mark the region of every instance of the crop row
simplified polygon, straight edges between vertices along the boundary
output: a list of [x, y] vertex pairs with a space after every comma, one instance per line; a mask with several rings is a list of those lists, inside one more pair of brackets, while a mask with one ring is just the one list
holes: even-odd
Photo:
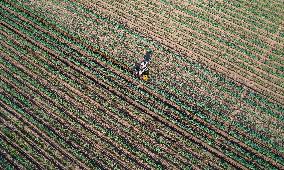
[[[144, 15], [148, 13], [148, 16], [154, 9], [155, 13], [152, 15], [156, 14], [160, 14], [159, 16], [159, 20], [167, 20], [171, 19], [177, 22], [177, 24], [181, 24], [191, 28], [192, 29], [196, 31], [201, 33], [202, 32], [208, 31], [210, 32], [205, 35], [211, 37], [216, 40], [223, 39], [225, 35], [234, 37], [234, 40], [239, 39], [236, 44], [242, 44], [240, 50], [243, 50], [247, 55], [248, 53], [247, 49], [251, 49], [252, 50], [248, 52], [255, 54], [253, 51], [257, 50], [258, 53], [263, 54], [263, 52], [269, 52], [264, 49], [259, 49], [253, 44], [246, 42], [243, 40], [234, 35], [231, 35], [224, 31], [225, 29], [221, 29], [207, 25], [213, 21], [211, 20], [208, 22], [201, 21], [196, 18], [198, 15], [191, 11], [190, 15], [185, 13], [183, 9], [178, 9], [178, 10], [172, 6], [170, 6], [171, 10], [176, 10], [178, 11], [174, 12], [165, 11], [161, 3], [159, 3], [151, 1], [152, 2], [147, 3], [143, 2], [139, 2], [140, 6], [134, 6], [136, 12], [140, 11], [138, 12], [144, 13]], [[165, 27], [165, 29], [171, 29], [171, 28], [170, 24], [169, 27]], [[192, 10], [196, 8], [193, 6], [190, 8]], [[234, 48], [239, 46], [230, 46]], [[207, 26], [209, 26], [209, 29], [206, 29]], [[212, 34], [216, 32], [218, 34]], [[142, 5], [144, 7], [141, 7], [141, 3]], [[167, 5], [171, 5], [169, 4], [167, 3]], [[213, 14], [216, 15], [218, 14]], [[207, 18], [209, 17], [204, 17]], [[264, 50], [266, 51], [261, 51]], [[261, 57], [263, 56], [258, 56]]]
[[[32, 115], [28, 115], [23, 112], [27, 110], [20, 110], [19, 112], [25, 116], [27, 116], [28, 121], [24, 121], [29, 126], [33, 128], [37, 134], [41, 134], [41, 138], [45, 139], [47, 139], [42, 137], [46, 135], [42, 135], [43, 131], [44, 132], [49, 135], [53, 139], [51, 139], [47, 137], [48, 140], [47, 140], [50, 144], [45, 146], [52, 146], [55, 147], [55, 152], [53, 153], [57, 153], [57, 155], [57, 156], [61, 154], [58, 154], [60, 151], [64, 153], [64, 152], [67, 153], [61, 149], [58, 148], [58, 146], [56, 147], [57, 144], [54, 144], [59, 142], [53, 142], [54, 139], [58, 139], [54, 141], [60, 140], [59, 141], [63, 142], [62, 146], [64, 147], [68, 146], [69, 148], [67, 149], [71, 149], [70, 146], [71, 145], [66, 145], [66, 143], [62, 140], [61, 136], [63, 136], [61, 131], [61, 135], [57, 136], [55, 132], [49, 129], [52, 127], [48, 125], [48, 124], [40, 122], [40, 123], [37, 121], [41, 119], [38, 117], [32, 117], [30, 116]], [[31, 122], [37, 126], [41, 130], [37, 130], [37, 128], [29, 123], [28, 122]], [[14, 107], [20, 107], [16, 105], [10, 102], [9, 102], [11, 106]], [[68, 151], [70, 152], [71, 150], [71, 154], [73, 152], [76, 152], [76, 150], [75, 148], [71, 148], [73, 149]], [[66, 158], [62, 159], [60, 160], [69, 160]], [[29, 113], [31, 114], [31, 111], [27, 112], [25, 113]], [[23, 121], [23, 118], [23, 117], [19, 120]], [[5, 101], [7, 101], [8, 102], [7, 98]], [[15, 102], [15, 101], [16, 100], [12, 101]], [[20, 104], [22, 103], [17, 103]], [[48, 148], [51, 149], [50, 147]], [[19, 114], [18, 116], [20, 116]], [[35, 134], [34, 132], [33, 134]], [[43, 128], [45, 129], [42, 129]]]
[[[141, 11], [141, 12], [145, 13], [145, 12], [149, 14], [151, 12], [149, 11], [148, 10], [143, 8], [144, 9], [140, 9], [139, 12]], [[186, 17], [184, 16], [189, 17], [188, 15], [179, 15], [179, 13], [181, 12], [179, 12], [176, 14], [174, 15], [178, 15], [182, 17]], [[196, 26], [200, 25], [198, 24], [196, 24], [192, 25], [192, 23], [190, 28], [194, 27], [193, 28]], [[200, 29], [197, 30], [199, 31], [204, 30], [204, 28]], [[161, 18], [158, 20], [162, 21], [165, 19], [162, 20]], [[134, 7], [136, 9], [137, 9], [135, 5]], [[156, 10], [154, 14], [158, 13], [156, 12]], [[212, 34], [208, 34], [209, 36]], [[149, 6], [148, 3], [147, 6]], [[152, 10], [154, 9], [152, 8], [151, 8]], [[169, 16], [172, 17], [172, 16], [173, 15]], [[168, 16], [167, 19], [169, 19]], [[163, 16], [158, 16], [161, 17]], [[234, 47], [236, 46], [231, 46]], [[145, 5], [144, 3], [143, 5]], [[183, 14], [182, 12], [181, 14]], [[132, 6], [133, 8], [133, 5]]]
[[[10, 163], [15, 163], [13, 164], [17, 167], [29, 166], [27, 167], [36, 167], [32, 163], [28, 156], [29, 155], [25, 155], [25, 152], [20, 149], [18, 145], [14, 144], [9, 140], [5, 140], [5, 136], [1, 134], [1, 138], [0, 142], [1, 149], [3, 149], [5, 153], [3, 153], [3, 156], [8, 155], [7, 157], [10, 157]], [[9, 129], [6, 129], [6, 133], [8, 130]], [[2, 108], [1, 106], [1, 110], [2, 112]], [[3, 129], [4, 130], [5, 126]], [[2, 129], [1, 130], [2, 132]]]
[[[255, 16], [260, 19], [265, 19], [266, 22], [273, 21], [275, 21], [272, 23], [277, 23], [281, 22], [280, 15], [279, 17], [278, 12], [281, 12], [281, 9], [283, 5], [283, 2], [282, 4], [275, 1], [273, 3], [263, 2], [265, 3], [261, 2], [256, 4], [254, 2], [250, 2], [249, 4], [245, 1], [236, 1], [234, 2], [228, 1], [225, 2], [231, 6], [233, 6], [238, 9], [239, 9], [239, 11], [245, 12], [245, 9], [243, 9], [241, 8], [251, 7], [250, 10], [246, 10], [248, 12], [245, 14], [250, 14], [251, 16]], [[273, 8], [273, 10], [270, 9]]]
[[[78, 137], [77, 139], [75, 135], [72, 135], [72, 138], [68, 137], [69, 136], [61, 135], [67, 138], [65, 139], [72, 140], [73, 139], [75, 141], [80, 141]], [[90, 153], [86, 153], [86, 151], [90, 152], [87, 150], [85, 151], [81, 150], [79, 151], [87, 154], [90, 155]], [[93, 160], [89, 158], [88, 158], [89, 161]], [[67, 113], [65, 112], [67, 111], [63, 112], [63, 113]], [[69, 113], [70, 115], [70, 112], [66, 112]], [[73, 126], [75, 125], [73, 124], [72, 124]], [[95, 141], [97, 141], [96, 139]], [[84, 146], [83, 144], [82, 146]], [[75, 120], [76, 120], [76, 119], [75, 118]], [[78, 119], [77, 120], [78, 122]], [[74, 145], [74, 144], [73, 143], [73, 145]], [[107, 146], [107, 145], [106, 144], [106, 146]], [[121, 156], [122, 156], [122, 155], [121, 154]], [[113, 156], [112, 155], [112, 157], [113, 157]]]
[[[237, 60], [235, 56], [234, 58], [234, 62], [242, 65], [239, 65], [243, 67], [243, 69], [238, 69], [240, 73], [242, 73], [243, 76], [247, 78], [255, 81], [261, 83], [258, 85], [262, 85], [263, 87], [268, 86], [269, 83], [271, 87], [270, 89], [275, 87], [275, 92], [278, 91], [277, 94], [281, 93], [281, 88], [278, 87], [276, 88], [277, 85], [269, 82], [262, 82], [261, 77], [265, 74], [259, 74], [263, 72], [259, 72], [256, 70], [252, 69], [252, 67], [249, 67], [247, 63], [238, 59]], [[223, 59], [219, 61], [221, 58], [217, 57], [215, 62], [221, 63], [224, 62], [225, 65], [230, 65], [230, 68], [237, 68], [237, 65], [232, 65], [229, 63], [225, 62], [225, 60]], [[163, 36], [163, 30], [160, 30], [158, 33], [157, 27], [159, 26], [155, 26], [154, 32]], [[212, 51], [212, 47], [211, 49], [208, 48], [206, 52], [204, 50], [201, 54], [202, 56], [204, 51], [205, 52], [204, 55], [213, 55], [207, 52]], [[250, 73], [251, 75], [255, 74], [259, 75], [255, 77], [256, 76], [248, 77], [247, 70], [254, 73]], [[130, 21], [131, 15], [124, 14], [123, 12], [123, 17], [127, 17]], [[118, 12], [121, 14], [122, 17], [122, 11], [118, 10], [115, 11]], [[105, 9], [109, 8], [111, 6], [105, 6], [103, 5]], [[266, 80], [268, 78], [270, 79], [271, 76], [266, 76]], [[200, 51], [202, 48], [195, 47]], [[146, 25], [144, 21], [140, 21], [144, 23], [144, 28]], [[175, 37], [174, 39], [173, 37], [173, 41], [178, 38], [179, 37]], [[122, 8], [122, 5], [120, 5], [118, 9]], [[199, 39], [195, 39], [194, 41], [200, 41]], [[156, 25], [162, 25], [157, 23]], [[150, 28], [152, 26], [149, 26], [149, 30]], [[170, 37], [168, 36], [167, 38], [169, 39]], [[155, 20], [151, 21], [153, 23], [154, 21]], [[148, 17], [145, 19], [149, 19]], [[207, 47], [208, 43], [207, 45], [204, 47]], [[185, 34], [183, 37], [186, 36]], [[136, 20], [138, 20], [137, 17]], [[178, 36], [181, 37], [181, 35]], [[114, 5], [116, 4], [111, 4]], [[151, 18], [153, 18], [152, 16]], [[194, 35], [193, 33], [192, 35]], [[247, 71], [245, 71], [246, 69]]]
[[[61, 107], [60, 109], [64, 111], [64, 108]], [[60, 103], [59, 100], [58, 102]], [[52, 99], [51, 101], [53, 101]], [[52, 96], [52, 93], [51, 94]], [[53, 95], [54, 97], [54, 94]], [[64, 104], [63, 103], [63, 105], [64, 105]], [[66, 105], [65, 104], [65, 106], [66, 106]], [[75, 120], [76, 120], [76, 119], [75, 118]]]
[[[258, 35], [257, 37], [261, 37], [264, 41], [265, 42], [270, 42], [266, 40], [273, 39], [274, 39], [274, 35], [278, 30], [278, 26], [281, 22], [281, 20], [277, 21], [278, 22], [273, 22], [274, 24], [266, 24], [270, 22], [271, 21], [265, 21], [266, 25], [273, 26], [275, 27], [271, 29], [272, 33], [268, 32], [263, 29], [266, 27], [258, 28], [252, 26], [257, 26], [254, 24], [258, 24], [255, 20], [252, 24], [248, 23], [249, 19], [245, 19], [245, 18], [241, 20], [241, 17], [245, 17], [249, 15], [242, 16], [238, 15], [236, 16], [237, 13], [231, 8], [230, 3], [220, 4], [218, 4], [225, 8], [225, 10], [223, 11], [216, 11], [213, 9], [219, 5], [213, 5], [209, 8], [205, 5], [201, 3], [196, 4], [195, 6], [193, 5], [189, 6], [192, 8], [187, 8], [185, 4], [180, 4], [179, 2], [175, 1], [168, 0], [164, 0], [163, 3], [167, 3], [168, 5], [173, 6], [176, 8], [178, 8], [187, 13], [191, 13], [201, 11], [203, 11], [203, 14], [199, 17], [206, 21], [210, 22], [214, 22], [216, 20], [208, 20], [208, 18], [203, 18], [202, 15], [204, 15], [209, 14], [209, 18], [213, 17], [218, 18], [213, 12], [213, 11], [222, 16], [224, 17], [218, 19], [220, 19], [226, 21], [230, 21], [232, 25], [239, 25], [237, 26], [241, 31], [243, 28], [243, 31], [249, 33], [249, 34]], [[226, 9], [228, 12], [230, 9], [230, 13], [228, 14], [225, 13]], [[267, 45], [269, 46], [272, 45], [268, 43]], [[224, 29], [227, 31], [229, 30]]]
[[[136, 43], [134, 42], [133, 42], [131, 43]], [[267, 103], [266, 101], [265, 103]], [[86, 12], [87, 12], [87, 11], [86, 10]], [[101, 18], [100, 17], [100, 19], [101, 19]]]

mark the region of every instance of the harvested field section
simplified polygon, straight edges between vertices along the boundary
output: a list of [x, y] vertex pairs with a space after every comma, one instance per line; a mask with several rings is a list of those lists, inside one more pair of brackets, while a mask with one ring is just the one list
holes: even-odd
[[[277, 5], [269, 5], [264, 1], [259, 4], [248, 4], [244, 1], [229, 2], [221, 1], [210, 3], [174, 1], [168, 0], [147, 2], [142, 0], [136, 1], [113, 0], [83, 1], [76, 0], [68, 1], [25, 1], [5, 0], [0, 3], [0, 113], [0, 168], [5, 169], [284, 169], [284, 109], [283, 54], [284, 40], [281, 34], [283, 29], [282, 16], [276, 15], [282, 11]], [[133, 64], [142, 59], [145, 51], [150, 49], [154, 52], [149, 67], [150, 79], [145, 81], [134, 76], [132, 70]], [[276, 9], [271, 14], [268, 9]]]

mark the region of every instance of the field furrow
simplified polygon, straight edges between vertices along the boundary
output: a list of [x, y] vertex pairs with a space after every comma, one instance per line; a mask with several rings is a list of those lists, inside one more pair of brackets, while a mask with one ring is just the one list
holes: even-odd
[[[279, 1], [269, 3], [265, 0], [258, 3], [239, 0], [234, 2], [224, 1], [175, 1], [167, 0], [146, 2], [141, 0], [133, 1], [118, 0], [96, 1], [91, 0], [85, 1], [76, 0], [68, 1], [49, 0], [27, 1], [0, 1], [0, 82], [0, 169], [7, 169], [284, 169], [284, 117], [283, 50], [284, 45], [282, 8], [284, 4]], [[149, 50], [153, 52], [149, 68], [149, 79], [136, 77], [133, 73], [134, 64], [143, 60], [142, 56]]]

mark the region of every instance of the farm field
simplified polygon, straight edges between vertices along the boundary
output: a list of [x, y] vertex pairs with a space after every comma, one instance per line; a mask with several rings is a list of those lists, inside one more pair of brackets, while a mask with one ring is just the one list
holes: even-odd
[[[151, 1], [135, 0], [68, 0], [2, 0], [0, 4], [0, 165], [0, 169], [231, 169], [284, 169], [284, 4], [283, 0], [267, 1], [229, 1], [225, 0], [207, 1], [155, 0]], [[133, 64], [142, 58], [148, 48], [154, 52], [149, 66], [150, 74], [150, 81], [143, 81], [133, 76], [132, 71]]]

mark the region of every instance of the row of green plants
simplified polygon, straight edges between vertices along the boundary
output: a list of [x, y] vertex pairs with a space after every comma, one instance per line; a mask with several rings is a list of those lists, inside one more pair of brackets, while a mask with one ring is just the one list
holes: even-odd
[[[86, 62], [89, 63], [91, 63], [91, 61]], [[102, 80], [104, 77], [101, 77]], [[79, 62], [78, 65], [79, 66], [80, 66]], [[94, 66], [92, 67], [96, 67], [98, 66]], [[149, 105], [148, 103], [149, 107], [152, 107]], [[213, 141], [209, 142], [212, 143], [212, 142]], [[156, 110], [155, 112], [157, 112]], [[90, 69], [90, 71], [91, 71], [91, 70]], [[138, 89], [137, 88], [137, 90], [138, 90]], [[145, 103], [144, 104], [145, 106]], [[200, 125], [199, 124], [199, 126], [200, 126]], [[187, 129], [188, 129], [188, 128], [187, 127]]]
[[[51, 93], [49, 93], [53, 95], [55, 94]], [[60, 104], [62, 104], [61, 102]], [[64, 114], [63, 112], [62, 114]], [[64, 104], [65, 104], [65, 103], [64, 102]]]
[[[69, 105], [65, 105], [67, 106], [63, 105], [66, 107], [72, 107]], [[84, 116], [84, 113], [82, 111], [81, 115]], [[78, 110], [76, 109], [75, 109], [71, 111], [74, 112], [74, 110]], [[89, 122], [91, 121], [90, 119]], [[86, 118], [85, 116], [84, 118]], [[34, 69], [35, 69], [35, 68], [34, 67]]]
[[[183, 23], [190, 24], [190, 28], [191, 28], [199, 32], [200, 30], [200, 26], [199, 28], [200, 24], [199, 26], [200, 23], [194, 22], [196, 21], [188, 17], [183, 16], [185, 15], [175, 14], [175, 15], [171, 15], [168, 17], [175, 19], [175, 21], [179, 22], [182, 21]], [[163, 10], [161, 10], [157, 4], [153, 2], [150, 2], [146, 4], [150, 4], [156, 7], [157, 8], [150, 8], [153, 9], [158, 10], [162, 12], [158, 12], [156, 13], [163, 15], [161, 16], [165, 16], [165, 13], [164, 15]], [[146, 15], [148, 15], [146, 14], [150, 12], [145, 9], [142, 9], [145, 11], [140, 11], [138, 12], [142, 12]], [[198, 26], [198, 28], [195, 27]], [[145, 5], [144, 3], [143, 5]], [[167, 14], [166, 16], [168, 16]]]
[[[226, 18], [228, 20], [235, 20], [235, 23], [240, 23], [240, 20], [247, 25], [243, 25], [243, 27], [250, 28], [261, 34], [262, 33], [265, 31], [267, 31], [272, 34], [274, 34], [277, 30], [278, 29], [277, 22], [271, 23], [270, 24], [271, 20], [268, 20], [251, 13], [248, 13], [248, 12], [238, 8], [236, 8], [233, 6], [231, 6], [227, 3], [222, 3], [224, 4], [218, 3], [217, 3], [213, 5], [209, 7], [209, 6], [202, 4], [197, 4], [197, 6], [209, 12], [213, 12], [213, 8], [215, 13], [215, 11], [222, 11], [222, 17]], [[273, 39], [275, 38], [273, 37], [269, 37]], [[224, 16], [227, 15], [229, 16]], [[254, 27], [256, 28], [251, 28]], [[257, 31], [260, 30], [262, 31]]]
[[[74, 152], [78, 152], [79, 151], [75, 148], [74, 147], [70, 148], [70, 146], [62, 140], [62, 137], [52, 131], [47, 127], [43, 125], [42, 126], [42, 122], [39, 122], [33, 119], [29, 114], [27, 115], [27, 112], [20, 110], [22, 111], [21, 113], [23, 116], [29, 116], [30, 119], [27, 120], [29, 121], [40, 129], [42, 133], [43, 132], [47, 134], [47, 135], [62, 146], [67, 150], [73, 154], [77, 156], [78, 156], [78, 154], [74, 154]], [[54, 123], [49, 117], [44, 117], [49, 119], [44, 121], [50, 122], [52, 122]], [[11, 76], [7, 76], [7, 78], [11, 79]], [[53, 127], [56, 124], [52, 124]], [[28, 83], [27, 79], [23, 79], [26, 80]], [[64, 131], [62, 128], [61, 131]], [[20, 76], [23, 77], [23, 75]], [[12, 104], [14, 103], [9, 103]], [[26, 107], [28, 107], [27, 105]]]
[[[25, 157], [26, 156], [22, 154], [12, 146], [8, 143], [2, 139], [0, 141], [0, 145], [1, 149], [5, 150], [7, 153], [8, 154], [10, 155], [12, 159], [20, 165], [27, 167], [34, 167], [34, 165]], [[5, 166], [8, 165], [9, 165], [6, 161], [4, 164]], [[6, 129], [4, 130], [8, 131], [10, 130]], [[11, 168], [14, 169], [16, 168]], [[2, 129], [1, 130], [2, 132]]]
[[[214, 23], [211, 23], [215, 21], [210, 19], [209, 20], [210, 16], [206, 17], [203, 16], [207, 15], [203, 12], [204, 13], [200, 13], [200, 11], [194, 11], [192, 8], [188, 9], [184, 7], [186, 6], [180, 6], [176, 3], [174, 3], [171, 1], [161, 1], [163, 2], [174, 7], [174, 8], [179, 9], [182, 11], [186, 12], [187, 13], [203, 20], [213, 24], [214, 26]], [[215, 26], [222, 27], [222, 25], [220, 25], [216, 23], [215, 22]], [[252, 29], [252, 27], [248, 27], [244, 29], [250, 29], [248, 30]], [[224, 28], [222, 29], [228, 31], [228, 28]], [[254, 31], [256, 30], [251, 30], [252, 33], [256, 32]], [[243, 25], [240, 27], [244, 27], [247, 25]], [[211, 8], [210, 13], [212, 10]], [[231, 20], [234, 19], [233, 17]], [[237, 31], [239, 30], [234, 30]]]
[[13, 170], [16, 168], [3, 156], [5, 155], [1, 155], [0, 158], [0, 167], [3, 169], [9, 170]]
[[[280, 4], [274, 1], [273, 3], [264, 2], [254, 3], [249, 4], [245, 1], [236, 1], [232, 2], [232, 1], [225, 0], [225, 2], [243, 11], [244, 10], [248, 12], [251, 16], [257, 16], [266, 20], [273, 21], [271, 22], [277, 23], [281, 22], [281, 18], [279, 18], [278, 13], [279, 12], [281, 12], [281, 5], [283, 5], [284, 4]], [[248, 10], [248, 6], [251, 5], [251, 6]], [[266, 9], [267, 5], [272, 5], [267, 7]], [[273, 8], [273, 10], [270, 9]]]
[[[237, 43], [233, 43], [233, 46], [230, 46], [239, 52], [244, 53], [242, 54], [248, 55], [255, 59], [256, 58], [251, 52], [247, 51], [247, 46], [243, 46], [246, 48], [242, 48], [238, 45], [234, 45]], [[188, 27], [187, 25], [189, 24], [190, 24], [190, 26], [190, 28], [192, 28], [199, 32], [203, 32], [204, 33], [200, 28], [194, 28], [199, 24], [191, 24], [193, 22], [187, 22], [183, 21], [180, 23], [183, 23]], [[208, 38], [208, 36], [213, 38], [213, 40], [216, 40], [216, 37], [210, 32], [211, 33], [207, 33], [205, 32]], [[282, 77], [283, 76], [279, 73], [272, 70], [268, 72], [275, 74], [277, 76], [278, 76]], [[224, 43], [225, 42], [221, 39], [217, 37], [217, 40], [220, 42]], [[233, 55], [236, 56], [240, 56], [235, 53], [235, 52], [231, 54]], [[248, 60], [242, 57], [241, 59], [247, 62]], [[269, 79], [271, 77], [267, 77], [267, 76], [263, 78]], [[229, 53], [231, 53], [231, 50], [226, 51]], [[207, 39], [203, 40], [206, 42], [209, 40]], [[199, 36], [195, 38], [197, 38], [197, 39], [201, 39], [200, 38]], [[214, 42], [210, 42], [210, 44], [214, 44]], [[206, 50], [212, 51], [212, 49], [208, 49]], [[274, 67], [277, 69], [279, 68], [272, 65]], [[262, 74], [258, 75], [261, 76], [265, 76]], [[174, 19], [177, 21], [180, 19], [176, 19]], [[256, 65], [254, 64], [257, 64], [253, 62], [252, 64]], [[278, 81], [275, 82], [276, 84], [280, 81], [276, 82]], [[216, 34], [219, 35], [220, 35], [220, 33]], [[259, 72], [254, 73], [256, 74]], [[179, 17], [180, 18], [180, 14]]]
[[[32, 70], [36, 70], [36, 68], [31, 68], [33, 67], [29, 68]], [[72, 107], [69, 105], [65, 105], [67, 106], [63, 105], [66, 107]], [[28, 64], [27, 62], [26, 64]], [[39, 72], [38, 74], [40, 74]]]
[[[86, 44], [86, 40], [84, 41]], [[87, 42], [89, 44], [91, 42]], [[105, 21], [107, 21], [106, 18]], [[188, 61], [186, 60], [185, 60], [186, 62]], [[149, 41], [148, 43], [150, 43]], [[90, 12], [90, 11], [89, 10], [89, 12]], [[100, 17], [100, 19], [101, 19], [101, 18]], [[117, 25], [117, 24], [116, 23], [116, 25]], [[137, 35], [136, 34], [136, 36], [137, 36]], [[141, 40], [141, 37], [140, 38]]]
[[[238, 33], [237, 35], [241, 36], [242, 38], [249, 37], [248, 39], [248, 40], [252, 40], [256, 42], [252, 44], [258, 45], [263, 43], [263, 41], [255, 41], [255, 38], [250, 37], [252, 35], [248, 36], [242, 36], [242, 34]], [[276, 49], [272, 51], [275, 56], [275, 52], [278, 51], [279, 51], [277, 47]], [[267, 49], [269, 52], [269, 48], [267, 47], [264, 48]], [[245, 49], [249, 48], [249, 46], [244, 46], [247, 48]], [[278, 52], [276, 52], [280, 54], [276, 54], [278, 55], [282, 54]], [[182, 9], [179, 10], [184, 11]], [[195, 25], [193, 27], [197, 25], [195, 23]], [[209, 22], [212, 20], [208, 21]], [[225, 30], [224, 28], [223, 30]]]
[[[34, 143], [30, 142], [33, 141], [33, 142], [38, 140], [37, 137], [34, 136], [30, 133], [25, 132], [27, 131], [21, 132], [20, 132], [13, 130], [15, 131], [9, 132], [7, 135], [5, 132], [6, 137], [8, 137], [11, 141], [15, 141], [15, 143], [27, 153], [33, 157], [34, 157], [37, 162], [44, 165], [44, 167], [49, 168], [54, 168], [54, 164], [50, 163], [52, 162], [47, 162], [46, 158], [43, 157], [43, 155], [41, 155], [41, 151], [39, 151], [39, 147], [38, 144], [43, 144], [41, 143]], [[23, 99], [23, 97], [9, 87], [4, 82], [0, 82], [1, 84], [1, 88], [2, 86], [5, 91], [5, 93], [8, 93], [13, 96], [13, 100], [17, 99], [17, 100], [21, 102]], [[7, 118], [5, 119], [13, 120], [13, 116], [6, 114], [7, 115], [2, 115]], [[10, 121], [12, 127], [13, 125], [14, 129], [20, 129], [23, 127], [20, 127], [15, 125], [14, 126], [12, 121]], [[47, 153], [52, 155], [52, 152]]]
[[36, 68], [31, 68], [33, 70]]

